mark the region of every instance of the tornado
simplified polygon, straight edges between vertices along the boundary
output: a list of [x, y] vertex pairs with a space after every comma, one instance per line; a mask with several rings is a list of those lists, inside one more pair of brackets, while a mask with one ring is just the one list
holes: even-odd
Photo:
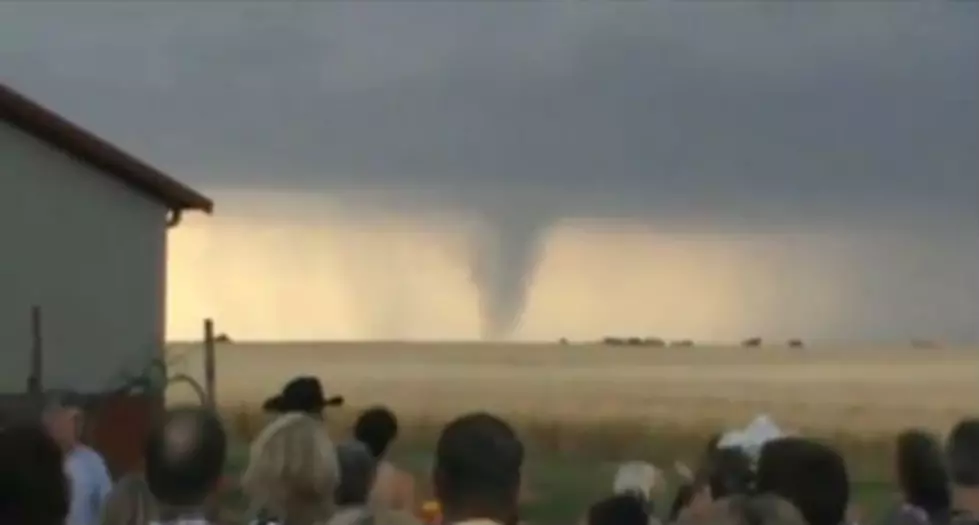
[[509, 339], [519, 327], [524, 313], [529, 289], [541, 255], [542, 234], [539, 222], [515, 215], [509, 215], [488, 221], [487, 226], [475, 240], [471, 262], [471, 277], [479, 295], [482, 339], [490, 341]]

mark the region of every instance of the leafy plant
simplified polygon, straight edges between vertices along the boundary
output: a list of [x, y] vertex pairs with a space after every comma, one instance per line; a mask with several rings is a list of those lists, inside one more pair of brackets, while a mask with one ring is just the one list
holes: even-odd
[[120, 384], [114, 388], [110, 389], [109, 393], [118, 394], [145, 393], [163, 393], [169, 387], [175, 384], [188, 384], [196, 394], [202, 405], [207, 401], [206, 392], [200, 383], [188, 374], [184, 373], [169, 375], [168, 370], [175, 360], [183, 360], [186, 356], [180, 356], [174, 359], [152, 358], [136, 373], [123, 371]]

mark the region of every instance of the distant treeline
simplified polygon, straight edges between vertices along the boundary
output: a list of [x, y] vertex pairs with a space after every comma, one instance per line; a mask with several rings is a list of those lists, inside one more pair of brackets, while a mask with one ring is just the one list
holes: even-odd
[[[686, 348], [698, 346], [695, 342], [689, 339], [667, 340], [656, 337], [624, 337], [606, 336], [599, 343], [606, 346], [627, 346], [661, 348]], [[807, 346], [802, 339], [796, 338], [776, 342], [766, 341], [759, 337], [752, 337], [741, 341], [740, 346], [744, 348], [759, 348], [767, 346], [781, 346], [800, 349]], [[929, 340], [915, 339], [910, 341], [910, 347], [925, 350], [942, 348], [940, 343]], [[559, 342], [564, 345], [570, 344], [569, 339], [563, 338]]]
[[[669, 341], [661, 338], [653, 337], [614, 337], [610, 336], [602, 339], [601, 344], [609, 346], [637, 346], [659, 348], [671, 347], [678, 348], [687, 348], [697, 346], [693, 340], [685, 339]], [[756, 348], [765, 346], [763, 339], [759, 337], [752, 337], [741, 342], [741, 346], [747, 348]], [[791, 339], [784, 343], [787, 346], [793, 348], [801, 348], [805, 346], [801, 339]], [[568, 344], [567, 339], [562, 339], [561, 344]]]

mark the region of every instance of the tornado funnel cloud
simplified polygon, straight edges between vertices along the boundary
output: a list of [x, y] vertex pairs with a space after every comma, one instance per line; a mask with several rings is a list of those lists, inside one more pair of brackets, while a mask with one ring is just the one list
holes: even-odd
[[472, 279], [479, 293], [482, 339], [487, 340], [501, 340], [509, 338], [519, 327], [524, 313], [529, 291], [541, 251], [541, 230], [539, 224], [528, 224], [528, 221], [510, 219], [492, 221], [476, 240], [471, 264]]

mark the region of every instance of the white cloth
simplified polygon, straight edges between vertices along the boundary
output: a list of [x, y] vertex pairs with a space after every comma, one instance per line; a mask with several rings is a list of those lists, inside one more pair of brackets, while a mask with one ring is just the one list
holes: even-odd
[[785, 436], [784, 432], [776, 425], [768, 415], [763, 414], [758, 416], [743, 429], [730, 431], [722, 435], [718, 443], [718, 448], [739, 448], [749, 455], [752, 459], [757, 460], [763, 445], [768, 442]]
[[638, 496], [645, 501], [651, 501], [654, 490], [660, 477], [660, 470], [650, 463], [639, 461], [630, 461], [619, 465], [613, 483], [613, 493], [617, 495], [632, 494]]
[[112, 488], [112, 482], [105, 463], [101, 456], [95, 450], [83, 445], [77, 445], [67, 456], [65, 462], [65, 471], [70, 484], [70, 502], [69, 513], [65, 521], [66, 525], [98, 525], [101, 519], [102, 507]]

